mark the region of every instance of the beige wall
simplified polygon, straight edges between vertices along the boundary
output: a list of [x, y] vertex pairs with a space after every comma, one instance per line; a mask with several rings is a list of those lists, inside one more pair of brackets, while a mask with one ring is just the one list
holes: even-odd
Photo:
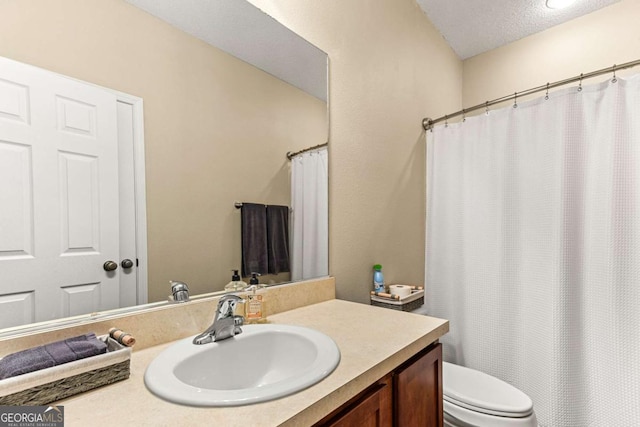
[[219, 289], [230, 280], [230, 269], [240, 267], [240, 214], [232, 205], [237, 200], [289, 205], [289, 165], [285, 152], [326, 142], [326, 104], [244, 63], [181, 32], [120, 0], [0, 0], [0, 55], [144, 98], [148, 214], [149, 276], [150, 301], [166, 299], [169, 279], [186, 281], [194, 294]]
[[469, 59], [464, 62], [463, 95], [463, 105], [468, 106], [474, 105], [509, 94], [563, 79], [640, 58], [640, 33], [639, 29], [640, 5], [639, 0], [623, 0], [612, 5], [577, 19]]
[[[424, 116], [438, 116], [461, 107], [462, 64], [413, 0], [330, 0], [310, 2], [295, 0], [250, 0], [330, 55], [330, 273], [336, 277], [338, 297], [368, 303], [373, 263], [383, 263], [387, 282], [422, 283], [424, 275], [424, 241], [425, 187], [424, 136], [420, 123]], [[228, 116], [229, 104], [190, 109], [191, 102], [228, 98], [224, 90], [240, 72], [226, 72], [217, 66], [220, 55], [196, 41], [183, 48], [185, 36], [149, 18], [140, 26], [141, 13], [116, 0], [12, 1], [0, 1], [0, 39], [20, 41], [18, 49], [12, 44], [0, 44], [0, 54], [145, 98], [150, 245], [151, 284], [179, 278], [191, 283], [205, 283], [217, 267], [232, 268], [227, 240], [215, 238], [209, 227], [194, 227], [194, 215], [201, 213], [210, 218], [223, 218], [219, 225], [229, 233], [239, 216], [231, 208], [233, 200], [250, 198], [230, 185], [245, 174], [259, 174], [259, 168], [247, 169], [246, 156], [227, 157], [231, 144], [203, 156], [202, 149], [232, 129], [241, 129], [244, 143], [262, 138], [260, 121], [246, 120], [240, 123]], [[194, 183], [207, 181], [206, 171], [243, 161], [243, 169], [226, 170], [226, 191], [219, 196]], [[286, 175], [288, 165], [282, 160], [280, 169], [263, 177], [260, 193], [266, 200], [273, 189], [270, 182]], [[69, 21], [103, 35], [94, 39], [78, 36], [80, 30], [65, 28]], [[196, 254], [204, 254], [209, 271], [195, 275]], [[223, 85], [197, 83], [203, 73], [227, 82]], [[244, 87], [257, 109], [256, 86]], [[164, 298], [164, 288], [151, 298]], [[154, 263], [154, 257], [163, 259], [167, 265]], [[256, 155], [266, 157], [271, 150], [264, 150]], [[65, 7], [79, 8], [71, 15]], [[179, 166], [195, 162], [197, 168]], [[304, 141], [309, 146], [324, 141]], [[169, 191], [176, 197], [167, 197], [164, 192]], [[287, 134], [296, 129], [284, 128]]]
[[301, 2], [297, 0], [249, 0], [328, 53], [330, 59], [330, 272], [336, 277], [338, 297], [366, 302], [371, 278], [371, 265], [376, 262], [383, 263], [387, 282], [421, 282], [423, 278], [424, 254], [424, 147], [418, 121], [427, 115], [436, 117], [510, 93], [593, 70], [637, 59], [640, 51], [640, 34], [637, 30], [640, 3], [636, 0], [625, 0], [591, 14], [465, 61], [463, 66], [411, 0]]
[[[330, 55], [330, 273], [336, 277], [338, 297], [367, 303], [373, 263], [383, 263], [387, 282], [422, 283], [424, 272], [424, 249], [425, 177], [423, 133], [419, 123], [424, 116], [437, 116], [502, 95], [637, 58], [640, 47], [640, 33], [636, 30], [640, 1], [624, 0], [594, 13], [465, 61], [463, 65], [412, 0], [329, 0], [310, 2], [295, 0], [249, 0]], [[212, 104], [210, 99], [229, 99], [225, 88], [242, 86], [257, 115], [265, 82], [256, 76], [255, 84], [246, 87], [236, 82], [236, 75], [252, 73], [240, 64], [230, 73], [218, 64], [234, 60], [158, 22], [117, 0], [14, 1], [2, 0], [0, 4], [0, 54], [145, 98], [151, 269], [151, 283], [175, 278], [207, 286], [219, 266], [225, 271], [238, 263], [227, 256], [238, 250], [206, 226], [194, 226], [196, 216], [219, 217], [225, 233], [237, 227], [238, 215], [231, 207], [233, 200], [254, 198], [277, 199], [273, 183], [288, 177], [288, 166], [278, 152], [279, 168], [260, 176], [261, 168], [247, 167], [248, 155], [229, 152], [233, 146], [264, 139], [264, 117], [239, 122], [228, 113], [236, 103]], [[242, 162], [242, 168], [226, 169], [222, 194], [201, 184], [210, 179], [206, 172]], [[212, 141], [241, 129], [238, 142], [202, 154]], [[94, 38], [79, 37], [80, 30], [65, 28], [70, 19], [65, 7], [79, 8], [73, 18], [74, 24], [101, 34]], [[256, 194], [236, 190], [231, 184], [246, 177], [263, 183]], [[192, 276], [198, 252], [206, 255], [204, 275]], [[278, 136], [285, 139], [306, 133], [283, 125]], [[226, 84], [199, 83], [213, 74]], [[168, 265], [153, 265], [154, 256], [167, 260]], [[255, 157], [269, 156], [272, 150], [264, 148]], [[301, 141], [304, 147], [324, 141]], [[164, 289], [152, 297], [164, 298]]]
[[329, 145], [330, 171], [330, 273], [336, 277], [337, 297], [367, 303], [369, 291], [372, 287], [372, 265], [382, 263], [387, 282], [422, 283], [424, 279], [425, 187], [424, 134], [421, 127], [421, 119], [427, 115], [436, 116], [461, 107], [462, 64], [428, 20], [414, 0], [334, 0], [312, 1], [286, 0], [249, 0], [329, 54], [330, 62], [330, 141]]

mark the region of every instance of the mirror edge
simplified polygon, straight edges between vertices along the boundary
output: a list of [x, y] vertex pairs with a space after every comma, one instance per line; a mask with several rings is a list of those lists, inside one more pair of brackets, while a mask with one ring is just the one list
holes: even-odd
[[[135, 316], [155, 312], [179, 306], [186, 306], [192, 302], [201, 302], [209, 300], [213, 302], [221, 296], [230, 293], [234, 293], [234, 291], [219, 291], [206, 294], [200, 294], [193, 297], [188, 302], [180, 303], [172, 302], [168, 300], [141, 305], [82, 315], [42, 322], [8, 328], [0, 330], [0, 342], [8, 340], [28, 337], [43, 333], [45, 333], [107, 321], [115, 320], [130, 316]], [[320, 281], [328, 279], [333, 276], [327, 275], [315, 278], [276, 284], [266, 286], [269, 288], [291, 285], [313, 281]], [[242, 295], [248, 292], [237, 292]]]

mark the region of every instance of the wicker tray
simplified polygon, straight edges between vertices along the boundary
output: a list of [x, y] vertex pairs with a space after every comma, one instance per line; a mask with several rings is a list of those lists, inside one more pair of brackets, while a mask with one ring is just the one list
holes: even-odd
[[420, 307], [424, 304], [424, 290], [414, 290], [410, 295], [398, 300], [393, 300], [388, 298], [380, 297], [373, 295], [370, 296], [370, 304], [374, 306], [378, 306], [391, 309], [405, 311], [412, 311]]
[[9, 378], [0, 381], [0, 405], [12, 406], [27, 405], [47, 405], [54, 402], [74, 395], [128, 378], [130, 374], [130, 366], [131, 348], [122, 345], [108, 336], [97, 337], [107, 343], [107, 352], [103, 354]]

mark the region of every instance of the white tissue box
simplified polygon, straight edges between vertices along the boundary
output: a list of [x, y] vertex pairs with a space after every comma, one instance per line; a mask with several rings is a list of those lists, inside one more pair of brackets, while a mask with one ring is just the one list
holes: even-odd
[[122, 380], [127, 379], [130, 373], [131, 348], [122, 345], [108, 336], [108, 335], [96, 337], [107, 344], [107, 352], [102, 354], [9, 378], [0, 381], [0, 405], [12, 406], [29, 405], [36, 406], [49, 404], [67, 397]]

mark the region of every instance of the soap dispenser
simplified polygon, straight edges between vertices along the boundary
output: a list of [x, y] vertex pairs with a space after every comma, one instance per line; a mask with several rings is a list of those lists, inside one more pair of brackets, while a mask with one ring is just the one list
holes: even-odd
[[242, 280], [238, 273], [239, 270], [235, 269], [234, 268], [232, 277], [230, 282], [225, 286], [225, 290], [230, 291], [236, 291], [243, 290], [247, 287], [247, 283], [243, 281]]
[[249, 286], [247, 290], [253, 292], [246, 296], [245, 311], [245, 324], [267, 323], [266, 314], [266, 308], [264, 295], [265, 291], [261, 291], [267, 286], [260, 284], [258, 279], [259, 273], [252, 273]]
[[259, 281], [258, 276], [262, 275], [260, 273], [252, 272], [251, 275], [250, 282], [249, 280], [249, 285], [258, 285], [259, 283]]

